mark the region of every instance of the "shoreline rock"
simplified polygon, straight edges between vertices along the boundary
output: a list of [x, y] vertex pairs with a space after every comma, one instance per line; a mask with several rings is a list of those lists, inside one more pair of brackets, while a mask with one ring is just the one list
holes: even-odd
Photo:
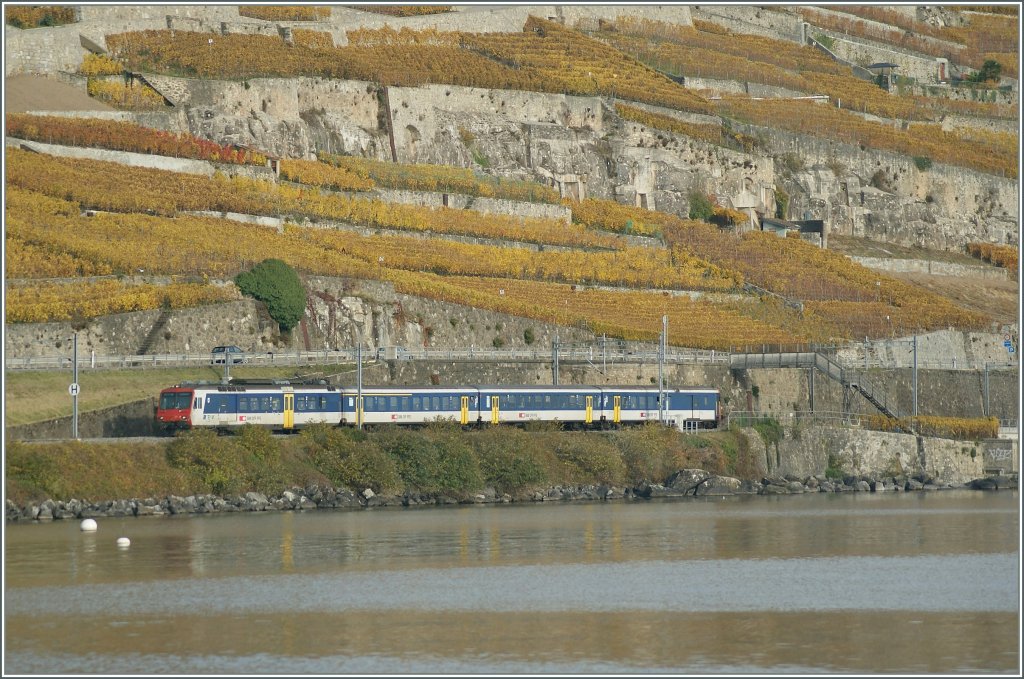
[[213, 494], [122, 499], [94, 503], [87, 500], [47, 500], [22, 506], [6, 500], [5, 521], [44, 521], [93, 518], [163, 516], [236, 512], [295, 511], [486, 504], [550, 502], [636, 501], [662, 498], [717, 497], [748, 495], [786, 495], [825, 492], [910, 492], [952, 489], [989, 490], [1018, 490], [1018, 475], [983, 477], [958, 486], [943, 484], [924, 474], [905, 476], [847, 476], [842, 479], [830, 479], [820, 474], [802, 479], [791, 477], [768, 477], [755, 481], [715, 475], [702, 470], [683, 469], [668, 477], [663, 484], [644, 482], [633, 488], [603, 485], [555, 486], [517, 495], [499, 494], [491, 487], [459, 499], [450, 495], [409, 492], [402, 495], [379, 495], [368, 489], [359, 494], [351, 489], [314, 485], [305, 488], [293, 487], [271, 497], [255, 491], [226, 497]]

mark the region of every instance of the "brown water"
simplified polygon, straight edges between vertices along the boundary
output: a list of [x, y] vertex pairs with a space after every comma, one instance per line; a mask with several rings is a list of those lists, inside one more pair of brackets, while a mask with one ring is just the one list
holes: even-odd
[[[815, 495], [626, 503], [442, 508], [100, 520], [97, 534], [80, 533], [77, 522], [5, 526], [5, 673], [288, 673], [730, 673], [743, 672], [1016, 673], [1019, 666], [1019, 495], [945, 490], [936, 493]], [[114, 545], [120, 535], [133, 540], [126, 550]]]

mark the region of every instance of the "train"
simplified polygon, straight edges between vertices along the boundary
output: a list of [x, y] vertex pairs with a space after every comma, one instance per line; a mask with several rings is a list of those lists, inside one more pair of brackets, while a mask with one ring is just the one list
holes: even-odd
[[[442, 419], [468, 426], [555, 422], [572, 429], [607, 429], [658, 421], [684, 431], [717, 428], [722, 415], [719, 390], [705, 387], [667, 388], [624, 386], [408, 386], [334, 386], [323, 382], [315, 383], [278, 380], [264, 381], [251, 380], [227, 383], [184, 383], [161, 390], [155, 415], [157, 428], [167, 434], [179, 429], [212, 429], [227, 431], [251, 424], [289, 433], [319, 422], [338, 426], [421, 425]], [[664, 409], [659, 418], [659, 393], [664, 395]]]

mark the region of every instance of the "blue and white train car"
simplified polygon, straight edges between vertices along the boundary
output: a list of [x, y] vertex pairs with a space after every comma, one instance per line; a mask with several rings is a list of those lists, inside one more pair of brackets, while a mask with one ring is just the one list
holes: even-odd
[[420, 424], [440, 420], [449, 420], [465, 425], [478, 422], [478, 391], [471, 387], [368, 387], [363, 390], [361, 407], [356, 409], [360, 397], [356, 389], [345, 388], [341, 419], [342, 424], [356, 425], [360, 416], [362, 424]]
[[719, 408], [717, 390], [708, 388], [666, 388], [659, 394], [659, 389], [652, 387], [601, 387], [600, 413], [599, 418], [601, 422], [613, 425], [659, 422], [659, 396], [664, 398], [664, 411], [660, 416], [665, 424], [684, 430], [717, 427]]
[[508, 423], [521, 424], [531, 421], [549, 421], [572, 425], [591, 425], [597, 419], [601, 392], [599, 388], [586, 386], [479, 386], [479, 422], [493, 424]]

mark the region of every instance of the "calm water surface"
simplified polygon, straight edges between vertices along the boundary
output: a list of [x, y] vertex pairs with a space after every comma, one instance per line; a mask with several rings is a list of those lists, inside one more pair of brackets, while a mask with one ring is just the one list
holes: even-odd
[[[5, 673], [234, 673], [726, 673], [747, 672], [1016, 673], [1019, 666], [1019, 494], [947, 491], [931, 493], [811, 495], [626, 503], [502, 506], [149, 518], [99, 519], [98, 533], [80, 533], [77, 521], [5, 526]], [[133, 541], [127, 550], [115, 546], [120, 535]]]

